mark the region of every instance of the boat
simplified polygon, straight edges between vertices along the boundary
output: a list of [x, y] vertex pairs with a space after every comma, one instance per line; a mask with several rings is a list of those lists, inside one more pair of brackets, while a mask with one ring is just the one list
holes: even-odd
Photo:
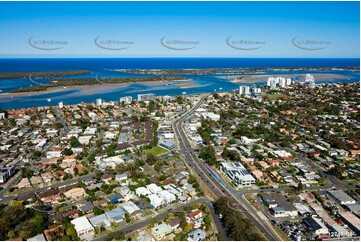
[[188, 93], [186, 92], [182, 92], [182, 95], [186, 95]]
[[48, 102], [52, 102], [51, 101], [50, 97], [49, 99], [47, 99]]

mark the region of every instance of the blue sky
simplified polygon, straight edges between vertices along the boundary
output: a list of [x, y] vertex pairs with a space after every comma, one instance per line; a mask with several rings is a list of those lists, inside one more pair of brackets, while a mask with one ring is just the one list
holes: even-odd
[[[10, 2], [0, 2], [0, 34], [1, 38], [0, 57], [280, 57], [321, 58], [326, 57], [359, 58], [360, 48], [360, 29], [359, 2], [152, 2]], [[113, 44], [105, 46], [113, 48], [128, 47], [122, 50], [111, 50], [98, 47], [95, 43], [95, 37], [99, 37], [98, 41], [107, 40], [128, 42], [128, 44]], [[163, 43], [169, 46], [179, 48], [193, 48], [185, 50], [176, 50], [164, 47], [159, 40], [164, 37]], [[189, 41], [191, 43], [174, 45], [168, 44], [173, 40]], [[42, 40], [51, 41], [63, 41], [65, 44], [43, 44]], [[234, 46], [254, 50], [243, 50], [232, 48], [225, 41], [230, 37], [229, 42]], [[44, 50], [35, 47], [47, 48], [62, 47], [56, 50]], [[314, 50], [305, 50], [299, 46], [309, 48]], [[312, 40], [312, 44], [304, 44]], [[104, 43], [97, 42], [104, 47]], [[35, 48], [29, 44], [29, 40]]]

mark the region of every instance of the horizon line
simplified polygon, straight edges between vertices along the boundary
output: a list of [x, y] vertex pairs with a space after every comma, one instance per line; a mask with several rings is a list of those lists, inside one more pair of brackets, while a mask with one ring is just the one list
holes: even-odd
[[146, 57], [0, 57], [0, 59], [141, 59], [139, 58], [146, 59], [150, 59], [154, 58], [161, 59], [188, 59], [192, 58], [197, 59], [195, 58], [202, 59], [254, 59], [360, 59], [360, 57], [202, 57], [198, 56], [188, 57], [168, 57], [158, 56], [150, 57], [144, 56]]

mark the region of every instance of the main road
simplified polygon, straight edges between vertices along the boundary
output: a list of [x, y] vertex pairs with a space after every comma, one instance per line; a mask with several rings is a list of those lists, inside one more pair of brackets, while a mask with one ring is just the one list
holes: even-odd
[[254, 211], [250, 204], [246, 202], [244, 198], [237, 195], [233, 190], [226, 186], [226, 184], [222, 184], [221, 180], [216, 178], [215, 176], [211, 174], [212, 171], [199, 159], [197, 155], [192, 148], [186, 135], [182, 127], [182, 123], [197, 109], [203, 104], [205, 98], [206, 97], [202, 96], [198, 103], [190, 110], [173, 123], [173, 127], [174, 131], [179, 143], [179, 149], [184, 156], [186, 164], [191, 167], [204, 182], [206, 186], [210, 189], [217, 198], [226, 197], [237, 202], [240, 209], [239, 211], [243, 213], [245, 217], [249, 219], [266, 238], [266, 239], [276, 241], [282, 240], [279, 236], [274, 230], [272, 226], [257, 215]]
[[95, 174], [96, 173], [89, 173], [89, 174], [82, 176], [74, 178], [61, 182], [50, 185], [43, 187], [33, 189], [26, 192], [23, 192], [16, 195], [6, 196], [2, 196], [1, 199], [0, 203], [2, 203], [6, 204], [13, 200], [17, 199], [19, 196], [31, 193], [37, 193], [53, 188], [58, 188], [64, 186], [70, 185], [76, 183], [80, 181], [84, 181], [91, 180]]

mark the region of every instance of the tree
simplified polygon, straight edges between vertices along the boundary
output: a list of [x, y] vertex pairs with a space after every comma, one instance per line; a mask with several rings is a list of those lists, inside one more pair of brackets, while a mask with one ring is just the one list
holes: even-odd
[[66, 149], [63, 151], [63, 155], [68, 156], [73, 154], [73, 151], [70, 149]]
[[96, 206], [94, 206], [93, 211], [94, 215], [100, 215], [104, 213], [104, 210], [103, 210]]
[[128, 213], [125, 213], [126, 224], [127, 222], [128, 224], [131, 220], [130, 217]]
[[79, 141], [76, 137], [72, 136], [70, 139], [70, 143], [69, 141], [71, 147], [80, 147], [81, 145]]
[[21, 230], [19, 234], [19, 236], [23, 239], [27, 239], [31, 237], [31, 231], [25, 230]]
[[29, 215], [29, 213], [27, 213], [23, 205], [20, 201], [12, 200], [9, 204], [4, 210], [2, 217], [7, 223], [9, 227], [13, 227], [17, 225], [26, 220], [26, 219]]
[[199, 158], [201, 158], [206, 161], [209, 165], [215, 165], [216, 163], [216, 159], [214, 147], [209, 145], [202, 148], [201, 152], [199, 154]]
[[42, 153], [41, 151], [34, 151], [32, 157], [35, 159], [41, 157]]
[[5, 221], [4, 220], [0, 218], [0, 240], [4, 241], [5, 240], [6, 230], [7, 225]]
[[227, 234], [230, 239], [239, 241], [264, 240], [264, 239], [258, 232], [255, 226], [251, 222], [251, 221], [245, 218], [241, 212], [233, 210], [228, 207], [228, 203], [229, 199], [226, 197], [222, 197], [216, 201], [215, 206], [215, 210], [217, 214], [222, 214], [223, 216], [221, 220], [226, 230]]
[[148, 164], [149, 165], [154, 165], [156, 163], [157, 159], [155, 155], [151, 153], [147, 153], [146, 161]]
[[78, 238], [76, 230], [74, 229], [74, 225], [72, 224], [68, 224], [66, 229], [66, 233], [69, 237], [70, 235], [71, 240], [75, 241], [79, 239]]
[[204, 219], [204, 221], [207, 225], [211, 224], [211, 218], [207, 215]]
[[173, 213], [169, 213], [167, 217], [168, 221], [172, 220], [174, 218], [174, 214]]
[[303, 184], [300, 182], [299, 182], [297, 187], [297, 191], [300, 192], [303, 190]]
[[190, 231], [192, 228], [191, 224], [189, 223], [188, 222], [184, 228], [184, 230], [186, 233], [190, 232]]
[[7, 236], [11, 239], [15, 238], [16, 235], [14, 231], [10, 230], [7, 234]]

